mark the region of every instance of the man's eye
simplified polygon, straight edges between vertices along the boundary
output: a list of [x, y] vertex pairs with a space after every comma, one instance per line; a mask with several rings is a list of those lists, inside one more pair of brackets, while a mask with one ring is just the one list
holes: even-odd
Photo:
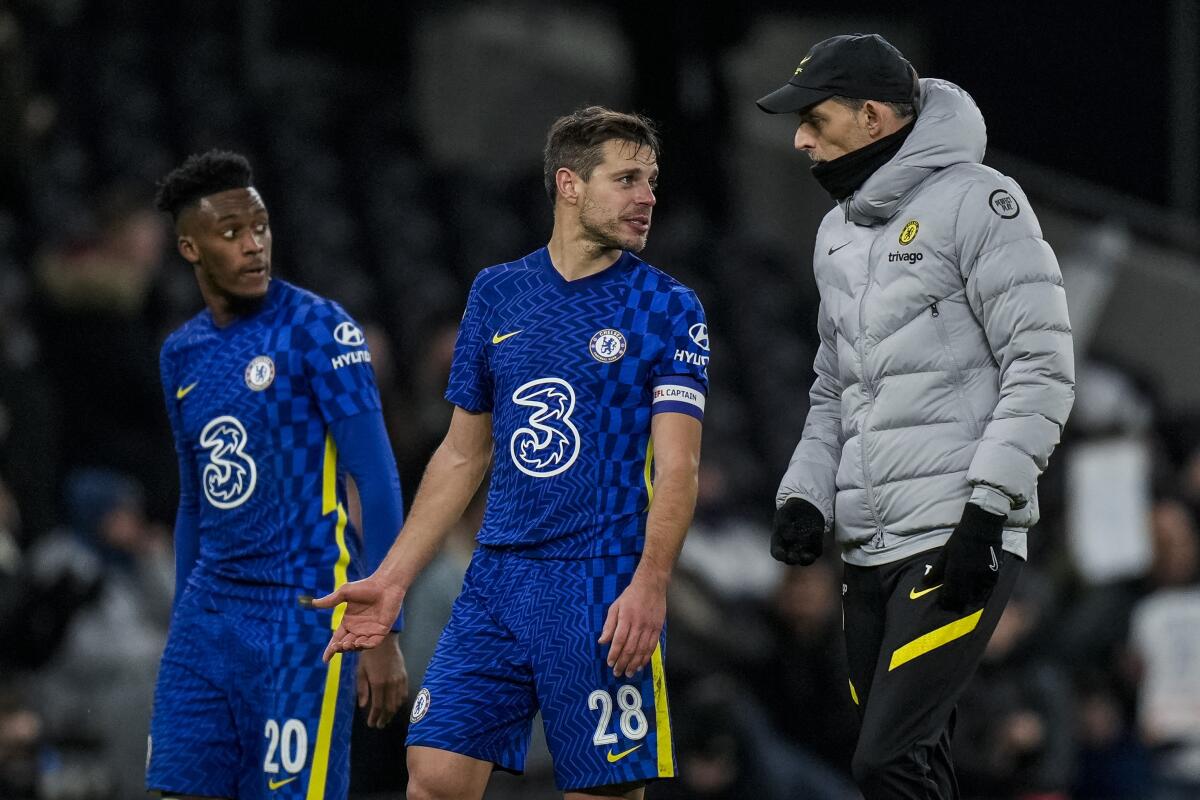
[[227, 240], [233, 240], [235, 237], [235, 231], [232, 229], [227, 229], [221, 233], [221, 237]]
[[255, 227], [256, 232], [260, 234], [265, 233], [267, 229], [267, 223], [258, 223]]

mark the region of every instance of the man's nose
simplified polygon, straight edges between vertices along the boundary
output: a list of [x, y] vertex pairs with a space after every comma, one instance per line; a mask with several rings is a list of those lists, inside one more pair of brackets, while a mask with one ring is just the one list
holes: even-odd
[[794, 138], [794, 148], [802, 152], [813, 149], [815, 145], [815, 138], [809, 132], [805, 130], [805, 126], [802, 125], [797, 128]]

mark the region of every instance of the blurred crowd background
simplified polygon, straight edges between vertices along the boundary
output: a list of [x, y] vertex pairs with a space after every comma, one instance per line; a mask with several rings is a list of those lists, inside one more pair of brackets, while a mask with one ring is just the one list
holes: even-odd
[[[282, 2], [215, 0], [12, 0], [0, 3], [0, 799], [103, 800], [139, 797], [153, 682], [170, 615], [176, 468], [156, 368], [161, 340], [202, 306], [192, 273], [175, 253], [167, 221], [151, 209], [155, 181], [189, 153], [217, 146], [247, 153], [273, 218], [275, 274], [340, 301], [366, 327], [407, 500], [451, 413], [442, 395], [465, 291], [477, 270], [538, 248], [550, 232], [550, 209], [541, 186], [541, 146], [549, 122], [585, 102], [641, 111], [660, 121], [665, 142], [656, 221], [644, 257], [695, 288], [706, 305], [714, 348], [699, 505], [671, 593], [667, 668], [681, 779], [650, 787], [648, 798], [854, 798], [847, 775], [856, 724], [845, 677], [836, 553], [805, 569], [783, 569], [766, 552], [775, 489], [805, 419], [815, 341], [812, 235], [829, 202], [791, 148], [792, 120], [759, 114], [752, 101], [785, 80], [809, 45], [836, 32], [881, 31], [925, 74], [958, 82], [974, 94], [990, 126], [989, 163], [1022, 182], [1062, 263], [1076, 336], [1079, 397], [1064, 440], [1041, 483], [1043, 520], [1030, 537], [1031, 561], [960, 710], [955, 746], [967, 798], [1200, 798], [1200, 178], [1200, 4], [1185, 0], [1137, 3], [846, 3], [821, 7], [775, 2]], [[414, 693], [462, 578], [480, 512], [479, 500], [408, 598], [403, 641]], [[355, 728], [353, 793], [356, 798], [400, 796], [404, 723], [381, 733]], [[526, 777], [498, 777], [488, 797], [555, 797], [544, 747], [535, 748]]]

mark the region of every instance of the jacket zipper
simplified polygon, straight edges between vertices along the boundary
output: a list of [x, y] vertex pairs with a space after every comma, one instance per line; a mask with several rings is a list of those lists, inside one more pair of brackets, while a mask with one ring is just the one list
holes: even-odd
[[860, 461], [862, 468], [868, 511], [877, 531], [872, 540], [872, 547], [879, 548], [883, 547], [884, 532], [875, 503], [873, 482], [871, 481], [865, 444], [866, 434], [869, 429], [869, 420], [875, 404], [875, 389], [868, 376], [866, 357], [864, 317], [865, 303], [873, 281], [873, 257], [874, 241], [868, 249], [867, 272], [867, 282], [859, 302], [858, 317], [859, 328], [858, 333], [860, 366], [862, 373], [862, 382], [867, 394], [868, 404], [867, 412], [864, 416], [860, 436]]
[[931, 316], [935, 320], [934, 324], [936, 331], [950, 364], [952, 381], [959, 400], [960, 409], [964, 415], [963, 424], [971, 427], [974, 434], [975, 421], [971, 418], [970, 407], [966, 399], [962, 372], [953, 351], [949, 336], [941, 320], [937, 301], [930, 305]]

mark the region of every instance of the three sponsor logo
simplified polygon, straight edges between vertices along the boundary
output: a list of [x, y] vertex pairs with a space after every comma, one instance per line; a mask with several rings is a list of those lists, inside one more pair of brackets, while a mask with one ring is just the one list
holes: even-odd
[[515, 404], [532, 410], [524, 426], [516, 429], [510, 439], [510, 456], [515, 466], [523, 473], [535, 478], [549, 478], [564, 472], [574, 464], [580, 452], [581, 438], [579, 431], [571, 419], [576, 403], [576, 395], [572, 386], [564, 379], [547, 377], [525, 383], [513, 392], [512, 400]]
[[212, 419], [202, 430], [199, 439], [199, 445], [209, 451], [209, 462], [202, 470], [202, 486], [206, 499], [215, 507], [221, 509], [231, 509], [242, 505], [252, 495], [256, 485], [257, 471], [256, 463], [246, 451], [248, 436], [244, 425], [235, 417], [224, 415]]

